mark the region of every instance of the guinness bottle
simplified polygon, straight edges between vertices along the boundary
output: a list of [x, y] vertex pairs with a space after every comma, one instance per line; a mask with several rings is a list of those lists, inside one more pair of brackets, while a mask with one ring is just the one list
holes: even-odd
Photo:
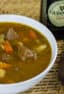
[[56, 39], [64, 39], [64, 0], [41, 0], [41, 10], [40, 14], [41, 12], [40, 17], [40, 21], [48, 27], [54, 35], [55, 35]]

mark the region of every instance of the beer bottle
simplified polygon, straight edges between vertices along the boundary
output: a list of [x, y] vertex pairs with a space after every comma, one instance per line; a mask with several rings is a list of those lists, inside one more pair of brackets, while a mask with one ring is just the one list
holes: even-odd
[[41, 0], [41, 6], [40, 17], [40, 21], [44, 24], [49, 28], [56, 38], [57, 39], [64, 39], [64, 0]]

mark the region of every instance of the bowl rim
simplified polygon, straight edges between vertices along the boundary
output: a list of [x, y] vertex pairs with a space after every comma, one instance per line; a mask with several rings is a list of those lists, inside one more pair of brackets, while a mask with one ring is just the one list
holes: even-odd
[[[42, 26], [48, 31], [49, 31], [49, 35], [50, 33], [53, 38], [55, 42], [56, 47], [56, 51], [54, 59], [53, 58], [52, 62], [49, 63], [51, 64], [47, 65], [49, 66], [45, 68], [47, 69], [43, 69], [45, 70], [35, 76], [27, 80], [14, 83], [8, 84], [0, 84], [0, 86], [7, 86], [8, 87], [15, 86], [28, 83], [30, 81], [35, 80], [35, 79], [40, 77], [44, 72], [45, 75], [47, 71], [48, 73], [53, 66], [56, 59], [58, 50], [57, 45], [56, 39], [55, 38], [51, 31], [43, 24], [42, 24], [36, 20], [29, 17], [24, 16], [20, 15], [12, 14], [0, 14], [0, 17], [8, 17], [6, 16], [10, 17], [23, 18], [24, 19], [31, 20], [31, 21], [36, 23]], [[11, 21], [11, 22], [15, 22], [13, 21]], [[0, 22], [1, 22], [1, 21], [0, 20]], [[19, 23], [20, 23], [20, 22], [19, 21]], [[22, 22], [21, 21], [21, 23], [22, 23]], [[49, 43], [50, 43], [50, 42], [49, 41]], [[9, 21], [9, 22], [10, 22], [10, 21]]]

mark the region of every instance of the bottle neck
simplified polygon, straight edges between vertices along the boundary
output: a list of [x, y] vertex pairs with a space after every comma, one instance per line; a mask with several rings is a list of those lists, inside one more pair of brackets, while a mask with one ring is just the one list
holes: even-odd
[[40, 15], [40, 22], [43, 22], [45, 25], [47, 21], [46, 22], [47, 18], [47, 12], [46, 14], [47, 10], [47, 0], [41, 0], [41, 4]]

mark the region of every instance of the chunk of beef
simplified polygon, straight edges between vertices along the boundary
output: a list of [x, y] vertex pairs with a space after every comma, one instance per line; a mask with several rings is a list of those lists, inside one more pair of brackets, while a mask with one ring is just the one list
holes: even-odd
[[33, 51], [30, 49], [26, 47], [21, 43], [19, 43], [18, 46], [18, 55], [21, 60], [24, 61], [28, 58], [33, 58], [35, 61], [37, 58], [37, 54]]
[[18, 37], [17, 31], [16, 33], [15, 30], [13, 28], [9, 28], [9, 30], [8, 30], [6, 38], [9, 40], [13, 40], [18, 39], [19, 35]]

